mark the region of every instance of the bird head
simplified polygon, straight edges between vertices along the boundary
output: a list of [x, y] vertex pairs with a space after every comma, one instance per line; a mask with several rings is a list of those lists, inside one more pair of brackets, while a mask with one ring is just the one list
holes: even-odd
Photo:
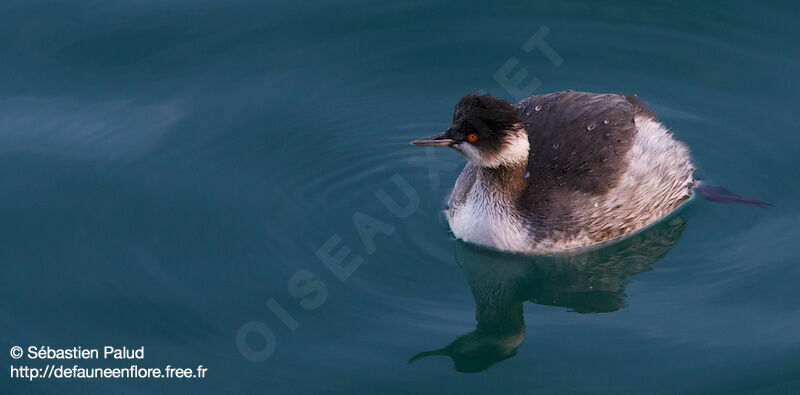
[[470, 94], [462, 98], [456, 105], [451, 125], [445, 131], [440, 134], [412, 141], [411, 144], [425, 146], [446, 146], [454, 149], [476, 165], [484, 167], [498, 167], [523, 163], [527, 163], [529, 148], [528, 137], [522, 125], [519, 115], [514, 107], [507, 101], [488, 95]]

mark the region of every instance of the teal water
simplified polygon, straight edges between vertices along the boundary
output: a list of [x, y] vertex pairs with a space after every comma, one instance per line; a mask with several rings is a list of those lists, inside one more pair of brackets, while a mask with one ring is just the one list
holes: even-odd
[[[0, 328], [5, 364], [43, 367], [48, 361], [10, 358], [8, 351], [14, 345], [99, 348], [108, 345], [146, 348], [143, 361], [59, 361], [68, 366], [207, 367], [203, 379], [3, 379], [1, 393], [685, 393], [796, 393], [800, 388], [800, 183], [796, 174], [800, 149], [798, 122], [800, 7], [791, 2], [715, 2], [645, 5], [635, 2], [537, 2], [516, 5], [418, 2], [398, 4], [337, 1], [321, 4], [233, 2], [5, 2], [0, 7]], [[445, 198], [464, 161], [455, 152], [411, 147], [407, 141], [446, 129], [458, 97], [480, 89], [506, 99], [569, 88], [584, 91], [637, 93], [692, 151], [699, 179], [775, 205], [766, 209], [696, 201], [671, 220], [607, 249], [567, 258], [525, 258], [486, 251], [453, 240], [439, 214]], [[436, 354], [406, 363], [424, 351]]]

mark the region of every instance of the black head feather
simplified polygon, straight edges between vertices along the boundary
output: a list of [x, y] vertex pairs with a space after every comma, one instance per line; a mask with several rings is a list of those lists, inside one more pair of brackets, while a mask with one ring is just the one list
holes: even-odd
[[[475, 147], [484, 154], [490, 155], [500, 150], [507, 141], [507, 136], [520, 126], [520, 117], [513, 105], [506, 101], [487, 94], [470, 94], [462, 98], [456, 105], [451, 125], [447, 132], [448, 137], [460, 143], [468, 143]], [[468, 140], [469, 134], [477, 134], [477, 140], [473, 142]]]

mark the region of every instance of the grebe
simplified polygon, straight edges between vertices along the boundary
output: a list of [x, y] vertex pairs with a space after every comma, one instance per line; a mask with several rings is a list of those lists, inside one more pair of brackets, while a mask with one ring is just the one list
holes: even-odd
[[446, 215], [453, 234], [464, 241], [499, 250], [535, 255], [560, 253], [591, 248], [624, 237], [658, 222], [692, 198], [695, 192], [710, 200], [761, 205], [766, 203], [741, 198], [719, 187], [707, 187], [702, 194], [693, 176], [694, 166], [687, 146], [674, 138], [668, 130], [635, 95], [599, 94], [567, 90], [560, 92], [531, 96], [514, 105], [493, 96], [473, 94], [463, 97], [456, 106], [451, 126], [444, 133], [410, 142], [415, 145], [451, 147], [469, 160], [458, 178], [449, 199]]

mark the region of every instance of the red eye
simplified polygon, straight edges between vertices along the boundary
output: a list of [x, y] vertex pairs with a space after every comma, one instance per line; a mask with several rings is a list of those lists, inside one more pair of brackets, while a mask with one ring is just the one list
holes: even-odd
[[468, 141], [473, 143], [477, 141], [478, 139], [478, 135], [475, 133], [470, 133], [472, 134], [468, 134], [466, 137]]

